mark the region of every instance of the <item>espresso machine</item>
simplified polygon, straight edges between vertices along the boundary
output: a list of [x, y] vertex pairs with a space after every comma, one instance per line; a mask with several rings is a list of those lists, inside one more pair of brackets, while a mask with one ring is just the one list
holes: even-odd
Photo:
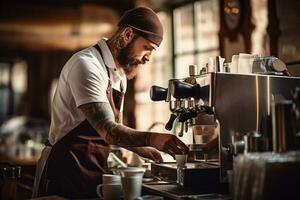
[[[189, 156], [189, 160], [184, 168], [178, 168], [175, 163], [151, 164], [151, 170], [153, 175], [159, 177], [164, 180], [172, 182], [177, 181], [178, 185], [216, 192], [225, 191], [228, 181], [228, 172], [233, 168], [233, 157], [244, 150], [244, 143], [241, 139], [253, 132], [259, 133], [264, 143], [263, 147], [263, 151], [267, 151], [272, 150], [272, 129], [271, 110], [273, 99], [279, 96], [285, 99], [292, 99], [292, 92], [290, 91], [300, 86], [300, 77], [293, 77], [278, 73], [261, 73], [243, 74], [223, 72], [213, 72], [202, 74], [197, 74], [195, 69], [192, 65], [190, 68], [190, 76], [182, 79], [173, 79], [169, 80], [168, 88], [164, 88], [159, 86], [152, 86], [150, 93], [152, 101], [165, 101], [169, 104], [169, 108], [171, 112], [170, 118], [165, 128], [170, 131], [175, 122], [181, 124], [180, 130], [176, 133], [179, 137], [185, 134], [193, 134], [193, 141], [188, 145], [192, 155]], [[218, 157], [212, 157], [202, 151], [204, 146], [213, 140], [217, 141], [216, 142]], [[208, 130], [205, 134], [204, 128]]]

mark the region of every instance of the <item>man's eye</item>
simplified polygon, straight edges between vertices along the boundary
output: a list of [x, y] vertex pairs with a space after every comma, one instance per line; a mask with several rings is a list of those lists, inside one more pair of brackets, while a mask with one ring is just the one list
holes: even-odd
[[147, 46], [144, 46], [144, 49], [148, 51], [151, 51], [153, 49]]

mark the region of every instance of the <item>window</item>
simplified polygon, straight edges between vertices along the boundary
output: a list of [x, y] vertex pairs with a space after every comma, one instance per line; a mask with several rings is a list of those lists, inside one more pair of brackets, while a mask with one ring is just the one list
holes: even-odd
[[14, 95], [14, 111], [19, 112], [15, 114], [26, 114], [23, 112], [27, 112], [28, 101], [28, 97], [25, 95], [27, 91], [27, 64], [25, 61], [21, 60], [20, 60], [14, 64], [12, 70], [12, 75], [11, 80], [12, 88]]
[[262, 0], [258, 1], [254, 0], [251, 0], [252, 10], [252, 18], [253, 22], [255, 25], [255, 29], [254, 29], [251, 37], [252, 43], [252, 48], [251, 53], [254, 54], [261, 55], [263, 56], [270, 55], [270, 50], [268, 49], [269, 45], [269, 39], [266, 30], [267, 30], [268, 20], [268, 4], [267, 0]]
[[27, 65], [25, 61], [21, 60], [15, 60], [13, 61], [4, 61], [0, 62], [0, 122], [15, 114], [22, 114], [26, 111], [27, 101], [25, 94], [27, 90]]
[[168, 120], [170, 113], [167, 103], [163, 101], [161, 102], [155, 102], [151, 101], [149, 92], [152, 85], [156, 85], [161, 86], [166, 88], [168, 85], [168, 80], [172, 78], [171, 55], [172, 55], [170, 46], [171, 42], [170, 23], [170, 16], [164, 12], [159, 12], [158, 15], [164, 27], [164, 38], [159, 48], [155, 52], [154, 50], [150, 62], [143, 66], [140, 70], [136, 78], [135, 85], [135, 93], [136, 107], [135, 111], [136, 119], [136, 128], [140, 130], [145, 130], [149, 129], [151, 125], [156, 124], [158, 125], [153, 128], [160, 128], [161, 132], [164, 128], [163, 124]]
[[219, 19], [219, 4], [218, 0], [202, 0], [182, 6], [178, 7], [173, 10], [173, 26], [174, 34], [173, 32], [174, 40], [174, 66], [175, 74], [174, 72], [176, 78], [182, 78], [188, 76], [188, 65], [195, 64], [201, 66], [203, 59], [206, 60], [210, 57], [215, 57], [219, 55], [219, 38], [218, 36], [220, 24]]
[[8, 63], [3, 62], [1, 63], [0, 64], [0, 117], [1, 121], [4, 120], [9, 113], [9, 106], [11, 91], [9, 86], [10, 78], [10, 64]]
[[218, 0], [203, 0], [190, 3], [172, 9], [171, 13], [165, 12], [161, 12], [158, 14], [164, 26], [164, 39], [160, 47], [155, 51], [151, 61], [147, 65], [140, 69], [135, 82], [135, 95], [136, 107], [135, 111], [136, 119], [136, 128], [142, 130], [146, 130], [153, 124], [157, 124], [156, 130], [165, 131], [164, 124], [168, 121], [170, 114], [168, 102], [152, 102], [149, 95], [149, 90], [152, 85], [156, 85], [168, 88], [168, 79], [175, 78], [180, 78], [188, 76], [188, 66], [192, 64], [200, 65], [209, 57], [214, 57], [219, 55], [219, 36], [218, 38], [220, 24], [219, 21], [219, 7]]

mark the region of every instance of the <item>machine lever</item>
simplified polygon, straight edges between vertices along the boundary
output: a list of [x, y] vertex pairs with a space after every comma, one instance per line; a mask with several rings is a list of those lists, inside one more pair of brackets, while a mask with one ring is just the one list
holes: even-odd
[[177, 118], [177, 115], [172, 113], [170, 116], [169, 120], [168, 121], [165, 126], [166, 131], [167, 130], [171, 130], [172, 129], [174, 120]]
[[188, 125], [188, 121], [186, 121], [185, 124], [185, 133], [189, 132], [188, 131], [188, 127], [189, 129]]

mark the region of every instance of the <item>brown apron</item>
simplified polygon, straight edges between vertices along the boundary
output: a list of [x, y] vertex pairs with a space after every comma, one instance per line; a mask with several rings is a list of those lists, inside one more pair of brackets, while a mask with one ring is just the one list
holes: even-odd
[[[107, 167], [107, 160], [110, 150], [109, 146], [90, 124], [87, 120], [85, 120], [71, 131], [59, 141], [53, 145], [47, 160], [44, 164], [41, 177], [38, 185], [37, 196], [54, 195], [70, 198], [93, 198], [97, 197], [96, 188], [97, 185], [102, 183], [102, 174], [108, 172]], [[107, 97], [113, 110], [117, 123], [119, 120], [120, 109], [124, 94], [121, 81], [121, 92], [112, 88], [111, 81], [110, 79], [107, 90]], [[103, 58], [101, 50], [97, 44], [95, 47]], [[46, 144], [46, 148], [52, 145], [48, 141]], [[106, 66], [109, 79], [110, 77], [108, 69]]]

